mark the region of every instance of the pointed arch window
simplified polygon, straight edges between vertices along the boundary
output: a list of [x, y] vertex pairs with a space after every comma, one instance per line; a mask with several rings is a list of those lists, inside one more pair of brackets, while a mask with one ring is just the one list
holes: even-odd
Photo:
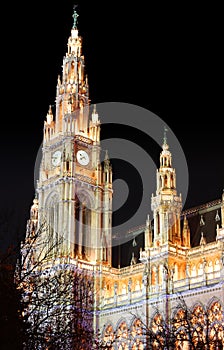
[[47, 228], [48, 226], [47, 233], [47, 243], [49, 252], [54, 253], [59, 249], [59, 242], [60, 238], [59, 229], [59, 197], [57, 193], [51, 195], [48, 199], [46, 204], [47, 210]]
[[75, 255], [77, 255], [85, 259], [88, 259], [89, 250], [91, 246], [91, 235], [90, 237], [91, 231], [90, 233], [91, 225], [91, 212], [90, 197], [89, 199], [87, 195], [84, 191], [81, 193], [76, 194], [75, 201]]

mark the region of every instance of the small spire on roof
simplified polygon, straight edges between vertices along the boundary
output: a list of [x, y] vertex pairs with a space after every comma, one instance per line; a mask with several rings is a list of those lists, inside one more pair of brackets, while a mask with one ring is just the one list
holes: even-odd
[[96, 108], [96, 104], [93, 105], [92, 117], [92, 121], [93, 123], [97, 123], [99, 121], [98, 116], [98, 114]]
[[108, 161], [109, 159], [108, 150], [105, 150], [105, 156], [104, 161]]
[[203, 232], [201, 232], [200, 245], [205, 245], [206, 244], [206, 240], [204, 236]]
[[49, 124], [51, 124], [53, 120], [53, 116], [52, 107], [50, 104], [49, 107], [48, 112], [46, 117], [47, 121], [47, 124], [51, 125]]
[[108, 150], [105, 150], [104, 165], [104, 171], [106, 171], [110, 170], [110, 161], [108, 153]]

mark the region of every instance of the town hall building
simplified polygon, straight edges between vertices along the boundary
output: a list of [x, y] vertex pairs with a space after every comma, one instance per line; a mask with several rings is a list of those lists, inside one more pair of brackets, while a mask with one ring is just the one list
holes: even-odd
[[[224, 194], [219, 194], [221, 198], [183, 211], [182, 200], [176, 184], [176, 173], [172, 163], [172, 153], [166, 133], [161, 141], [161, 150], [155, 185], [155, 195], [150, 194], [153, 219], [148, 216], [136, 232], [132, 229], [130, 241], [127, 234], [126, 243], [120, 246], [119, 254], [128, 257], [124, 265], [113, 264], [112, 210], [113, 192], [113, 169], [107, 151], [101, 162], [101, 124], [96, 105], [90, 105], [88, 80], [85, 70], [85, 62], [82, 50], [82, 41], [77, 25], [78, 13], [74, 10], [74, 21], [68, 41], [66, 54], [63, 59], [62, 72], [58, 78], [56, 90], [55, 110], [50, 105], [43, 128], [42, 156], [35, 197], [33, 201], [27, 226], [26, 238], [21, 248], [26, 269], [30, 269], [45, 256], [45, 270], [57, 266], [76, 267], [85, 274], [91, 273], [94, 281], [92, 328], [98, 340], [91, 348], [122, 349], [166, 349], [166, 344], [160, 331], [160, 337], [152, 338], [152, 332], [158, 333], [162, 320], [169, 322], [175, 318], [177, 323], [175, 335], [179, 329], [183, 330], [183, 325], [180, 326], [181, 312], [175, 307], [182, 302], [192, 312], [210, 312], [213, 321], [208, 334], [224, 345], [224, 205]], [[27, 254], [27, 241], [42, 228], [41, 242], [46, 244], [40, 250], [40, 240], [36, 241], [32, 250]], [[178, 337], [175, 341], [176, 349], [190, 349], [190, 339]], [[199, 336], [195, 337], [195, 343], [199, 342]], [[40, 269], [40, 265], [36, 264], [35, 270]], [[207, 242], [207, 236], [214, 238]], [[51, 252], [47, 257], [46, 248]], [[214, 337], [215, 328], [219, 330]]]

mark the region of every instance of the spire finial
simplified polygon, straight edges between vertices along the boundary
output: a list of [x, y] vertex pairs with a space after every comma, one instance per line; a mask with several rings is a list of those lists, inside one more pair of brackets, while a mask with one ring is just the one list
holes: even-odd
[[163, 145], [162, 146], [163, 150], [168, 150], [169, 147], [167, 143], [167, 132], [168, 130], [166, 126], [164, 126], [164, 130]]
[[167, 130], [166, 126], [164, 126], [164, 131], [163, 144], [166, 145], [167, 143], [167, 134], [168, 128]]
[[76, 3], [73, 7], [74, 12], [72, 16], [74, 20], [73, 24], [73, 28], [76, 29], [77, 29], [77, 19], [79, 15], [78, 14], [76, 10], [76, 9], [78, 5]]
[[104, 161], [109, 161], [109, 159], [108, 150], [105, 150], [105, 156]]

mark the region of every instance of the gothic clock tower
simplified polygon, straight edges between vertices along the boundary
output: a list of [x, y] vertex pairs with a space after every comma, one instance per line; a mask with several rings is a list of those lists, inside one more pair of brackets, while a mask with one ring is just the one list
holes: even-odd
[[[46, 230], [45, 234], [55, 242], [61, 242], [54, 252], [55, 258], [65, 256], [95, 263], [100, 262], [111, 266], [111, 235], [112, 181], [112, 171], [107, 152], [101, 155], [100, 138], [100, 120], [95, 106], [90, 106], [88, 80], [84, 70], [84, 57], [82, 53], [82, 41], [77, 28], [77, 21], [78, 13], [74, 11], [73, 18], [74, 20], [67, 46], [67, 52], [63, 59], [62, 75], [58, 77], [56, 92], [56, 106], [55, 110], [50, 106], [44, 123], [42, 157], [37, 185], [38, 209], [38, 228], [46, 221]], [[105, 161], [100, 161], [102, 156]]]

